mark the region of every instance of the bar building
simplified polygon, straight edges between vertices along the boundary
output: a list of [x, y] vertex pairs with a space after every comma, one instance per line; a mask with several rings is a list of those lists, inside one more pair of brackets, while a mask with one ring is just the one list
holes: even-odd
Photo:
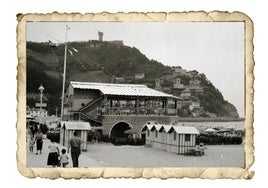
[[80, 121], [89, 122], [91, 126], [100, 128], [102, 134], [111, 137], [126, 137], [125, 131], [131, 129], [134, 135], [141, 138], [142, 129], [146, 123], [153, 121], [168, 123], [172, 122], [172, 118], [177, 117], [178, 111], [178, 102], [181, 98], [155, 90], [144, 85], [128, 84], [93, 83], [89, 82], [77, 82], [71, 81], [65, 95], [64, 106], [64, 120], [71, 121]]

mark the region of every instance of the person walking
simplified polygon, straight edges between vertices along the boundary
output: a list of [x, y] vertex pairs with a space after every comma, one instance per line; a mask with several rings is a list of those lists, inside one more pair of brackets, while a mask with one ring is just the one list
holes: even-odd
[[55, 142], [55, 140], [53, 136], [50, 140], [51, 140], [51, 142], [49, 146], [48, 145], [49, 151], [49, 152], [47, 160], [47, 164], [48, 166], [50, 165], [54, 168], [61, 165], [58, 164], [60, 164], [59, 161], [59, 149]]
[[33, 137], [32, 136], [29, 142], [29, 149], [31, 153], [33, 153], [33, 149], [34, 147], [35, 141]]
[[36, 150], [36, 155], [38, 155], [38, 151], [41, 151], [39, 153], [41, 154], [42, 153], [43, 141], [43, 135], [40, 128], [39, 130], [38, 128], [37, 132], [36, 132], [34, 137], [35, 137], [36, 142], [36, 146], [37, 152]]
[[81, 154], [81, 150], [80, 148], [81, 144], [81, 140], [80, 139], [77, 135], [77, 134], [76, 130], [73, 134], [74, 134], [74, 137], [69, 140], [68, 152], [69, 154], [69, 150], [71, 147], [71, 156], [73, 164], [73, 167], [78, 167], [79, 165], [79, 155]]

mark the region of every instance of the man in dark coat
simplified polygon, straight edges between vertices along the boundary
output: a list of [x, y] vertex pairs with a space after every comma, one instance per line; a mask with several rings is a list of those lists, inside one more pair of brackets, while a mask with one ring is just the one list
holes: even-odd
[[74, 137], [69, 140], [68, 152], [69, 154], [69, 150], [71, 147], [71, 156], [73, 164], [73, 167], [78, 167], [79, 163], [78, 161], [79, 157], [79, 156], [81, 153], [80, 145], [81, 147], [81, 142], [80, 138], [77, 136], [77, 132], [74, 132]]

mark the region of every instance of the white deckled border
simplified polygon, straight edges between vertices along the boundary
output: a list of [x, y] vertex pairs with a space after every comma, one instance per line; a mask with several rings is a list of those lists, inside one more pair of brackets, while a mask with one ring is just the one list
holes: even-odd
[[[17, 14], [18, 23], [17, 30], [17, 54], [18, 58], [17, 75], [17, 99], [18, 103], [17, 108], [17, 143], [18, 147], [17, 152], [17, 165], [19, 171], [22, 175], [30, 178], [39, 177], [54, 179], [61, 177], [67, 179], [74, 178], [78, 179], [83, 178], [121, 178], [125, 177], [130, 178], [159, 178], [163, 179], [172, 178], [182, 178], [186, 177], [193, 178], [206, 178], [213, 179], [220, 178], [243, 179], [251, 179], [255, 173], [249, 170], [254, 161], [253, 116], [254, 109], [253, 102], [254, 90], [253, 85], [254, 81], [253, 68], [254, 70], [253, 47], [253, 23], [249, 17], [243, 13], [237, 12], [218, 12], [220, 11], [206, 12], [201, 11], [197, 12], [173, 12], [167, 13], [163, 12], [153, 13], [155, 12], [141, 13], [136, 12], [126, 13], [120, 12], [115, 14], [106, 12], [93, 14], [93, 13], [84, 14], [76, 13], [59, 13], [55, 12], [50, 14]], [[245, 118], [245, 167], [243, 168], [155, 168], [80, 168], [76, 169], [68, 168], [27, 168], [26, 165], [26, 112], [26, 22], [41, 22], [46, 21], [56, 22], [60, 21], [95, 22], [122, 22], [126, 21], [137, 22], [188, 22], [245, 22], [245, 33], [244, 38], [245, 44], [245, 71]]]

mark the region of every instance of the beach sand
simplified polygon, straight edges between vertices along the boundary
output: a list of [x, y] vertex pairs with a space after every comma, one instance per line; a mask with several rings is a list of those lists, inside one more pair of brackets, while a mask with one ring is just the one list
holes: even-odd
[[[128, 145], [116, 146], [110, 143], [95, 143], [93, 144], [88, 144], [87, 151], [83, 151], [79, 158], [79, 167], [244, 167], [244, 149], [243, 145], [212, 145], [206, 146], [205, 152], [205, 156], [188, 156], [180, 155], [173, 153], [143, 146], [132, 146]], [[41, 155], [35, 155], [35, 147], [34, 149], [34, 153], [30, 153], [27, 146], [27, 167], [50, 167], [46, 165], [48, 153], [48, 144], [51, 142], [47, 139], [44, 139], [43, 152]], [[70, 160], [67, 167], [72, 167], [72, 163], [70, 153], [69, 155]], [[65, 147], [58, 145], [60, 149]]]

